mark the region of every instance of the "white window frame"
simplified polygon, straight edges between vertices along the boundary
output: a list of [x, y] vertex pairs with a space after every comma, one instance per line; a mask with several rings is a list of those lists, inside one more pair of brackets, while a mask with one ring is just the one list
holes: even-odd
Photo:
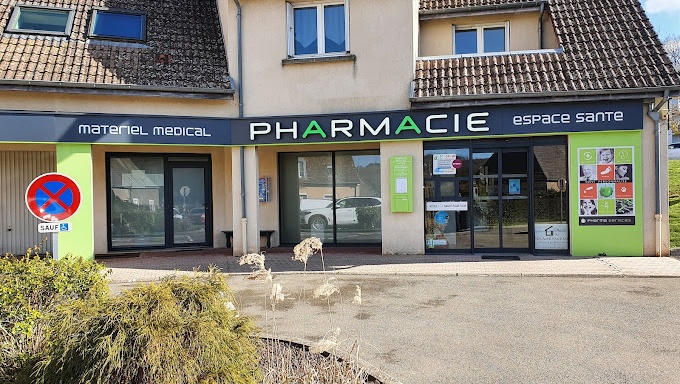
[[[70, 35], [72, 29], [74, 18], [75, 9], [69, 8], [46, 6], [22, 4], [17, 4], [13, 10], [5, 32], [14, 33], [37, 34], [45, 35], [68, 36]], [[29, 10], [33, 10], [54, 11], [68, 13], [68, 15], [64, 32], [52, 31], [44, 30], [24, 29], [12, 26], [17, 25], [22, 9]]]
[[[326, 1], [304, 2], [287, 2], [287, 25], [288, 57], [316, 57], [343, 56], [350, 52], [349, 27], [349, 0], [342, 1]], [[294, 9], [299, 8], [309, 8], [312, 7], [317, 7], [317, 53], [313, 54], [295, 54], [294, 14]], [[324, 6], [344, 5], [345, 21], [345, 52], [335, 52], [325, 53], [325, 37], [324, 10]]]
[[[503, 23], [469, 25], [463, 25], [459, 26], [453, 25], [452, 38], [452, 53], [454, 57], [475, 56], [488, 56], [502, 54], [510, 51], [510, 22], [507, 21]], [[484, 29], [500, 28], [501, 26], [505, 31], [504, 35], [505, 39], [505, 50], [496, 52], [484, 52]], [[457, 54], [456, 51], [456, 31], [463, 31], [476, 30], [477, 34], [477, 53]]]

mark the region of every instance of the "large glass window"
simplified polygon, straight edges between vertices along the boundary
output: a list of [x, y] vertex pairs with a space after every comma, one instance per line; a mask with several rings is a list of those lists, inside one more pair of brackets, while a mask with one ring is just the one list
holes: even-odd
[[110, 214], [111, 248], [149, 247], [165, 245], [164, 182], [164, 162], [162, 157], [115, 157], [110, 159]]
[[567, 161], [566, 147], [561, 145], [534, 146], [533, 187], [534, 191], [535, 249], [540, 250], [565, 250], [569, 249], [568, 218], [568, 210]]
[[61, 8], [42, 7], [26, 6], [22, 5], [16, 7], [9, 22], [7, 32], [20, 32], [63, 35], [69, 35], [73, 19], [73, 10]]
[[503, 52], [508, 51], [508, 44], [507, 23], [506, 25], [494, 26], [460, 27], [454, 27], [454, 42], [453, 53], [456, 55], [463, 55], [489, 53]]
[[109, 203], [108, 210], [110, 238], [109, 246], [111, 250], [196, 246], [209, 246], [212, 242], [212, 226], [210, 158], [206, 156], [168, 155], [134, 155], [113, 154], [108, 155]]
[[[380, 164], [380, 157], [378, 151], [357, 151], [352, 152], [302, 153], [286, 153], [280, 155], [281, 225], [281, 241], [285, 244], [294, 244], [305, 238], [313, 236], [319, 238], [325, 243], [347, 244], [352, 243], [381, 243], [381, 231]], [[302, 164], [305, 171], [301, 173]]]
[[424, 145], [425, 244], [427, 252], [443, 252], [455, 250], [471, 252], [535, 251], [548, 250], [553, 253], [557, 250], [569, 250], [568, 217], [568, 201], [566, 139], [548, 138], [485, 140], [431, 143]]
[[321, 3], [313, 5], [308, 5], [297, 7], [289, 4], [289, 14], [293, 16], [290, 21], [291, 43], [289, 50], [290, 56], [338, 53], [347, 52], [347, 47], [346, 24], [347, 24], [345, 7], [344, 3]]
[[145, 14], [137, 12], [127, 11], [95, 10], [94, 9], [90, 32], [90, 36], [116, 39], [145, 41], [146, 18]]

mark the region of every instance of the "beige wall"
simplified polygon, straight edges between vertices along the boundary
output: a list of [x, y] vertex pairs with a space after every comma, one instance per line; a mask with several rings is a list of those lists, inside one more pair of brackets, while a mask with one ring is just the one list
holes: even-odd
[[93, 192], [94, 198], [93, 204], [95, 253], [108, 253], [107, 236], [107, 199], [106, 180], [107, 176], [105, 161], [106, 153], [155, 153], [210, 154], [212, 162], [213, 226], [213, 231], [212, 235], [214, 247], [219, 248], [225, 247], [227, 241], [221, 231], [231, 229], [233, 212], [231, 204], [231, 158], [227, 155], [231, 149], [224, 147], [197, 147], [175, 146], [133, 146], [93, 145], [92, 152], [94, 181]]
[[158, 115], [217, 117], [237, 117], [236, 103], [232, 100], [210, 99], [173, 98], [150, 96], [138, 96], [134, 97], [126, 96], [57, 93], [10, 91], [0, 91], [0, 104], [3, 110], [59, 112], [91, 113], [130, 114]]
[[[245, 116], [263, 116], [405, 109], [410, 107], [408, 98], [414, 63], [413, 50], [413, 2], [398, 6], [389, 0], [349, 1], [349, 41], [351, 53], [357, 56], [355, 61], [291, 64], [283, 65], [281, 61], [287, 58], [287, 19], [286, 2], [282, 0], [241, 0], [242, 12], [243, 60], [245, 64], [243, 76]], [[226, 33], [227, 49], [231, 76], [238, 78], [236, 60], [237, 56], [236, 9], [233, 0], [218, 0], [222, 15], [222, 22]]]
[[[505, 14], [426, 20], [420, 20], [420, 57], [433, 56], [442, 56], [453, 55], [453, 26], [472, 26], [504, 23], [509, 20], [510, 26], [510, 51], [537, 50], [539, 46], [538, 21], [541, 12], [531, 12], [509, 13]], [[549, 15], [545, 13], [544, 18], [544, 49], [557, 47], [555, 35]]]
[[[425, 253], [424, 234], [425, 225], [424, 220], [423, 173], [423, 141], [405, 141], [403, 142], [382, 142], [380, 146], [381, 166], [382, 212], [382, 254], [421, 254]], [[391, 156], [405, 156], [407, 155], [413, 156], [413, 199], [414, 211], [410, 213], [391, 213], [390, 184], [390, 169], [389, 164]]]

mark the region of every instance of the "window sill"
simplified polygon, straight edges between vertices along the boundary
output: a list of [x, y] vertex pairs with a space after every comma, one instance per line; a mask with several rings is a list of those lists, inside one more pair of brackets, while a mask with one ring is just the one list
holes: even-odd
[[282, 65], [296, 64], [313, 63], [335, 62], [346, 61], [356, 61], [356, 55], [347, 53], [349, 54], [326, 56], [302, 57], [293, 57], [287, 58], [282, 60]]

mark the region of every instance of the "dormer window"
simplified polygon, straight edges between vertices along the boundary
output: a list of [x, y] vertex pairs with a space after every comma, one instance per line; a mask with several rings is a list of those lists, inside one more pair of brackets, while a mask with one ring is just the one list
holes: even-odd
[[474, 55], [495, 53], [508, 51], [509, 43], [508, 22], [503, 24], [479, 26], [454, 26], [453, 33], [453, 55]]
[[66, 36], [70, 34], [73, 18], [74, 11], [70, 9], [49, 7], [20, 5], [15, 7], [6, 30], [8, 32], [29, 33], [55, 35], [61, 35]]
[[99, 9], [94, 9], [89, 36], [99, 38], [116, 40], [137, 41], [144, 41], [146, 38], [146, 14], [142, 12], [123, 10]]

